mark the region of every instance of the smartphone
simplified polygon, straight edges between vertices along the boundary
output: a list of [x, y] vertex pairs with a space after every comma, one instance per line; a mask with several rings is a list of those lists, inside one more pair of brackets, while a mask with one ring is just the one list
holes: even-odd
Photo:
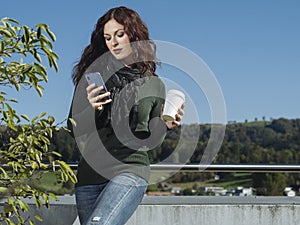
[[[104, 90], [100, 93], [102, 94], [108, 92], [107, 88], [104, 82], [100, 73], [98, 72], [91, 72], [93, 73], [89, 73], [85, 74], [86, 79], [88, 84], [90, 85], [94, 83], [95, 83], [96, 87], [98, 87], [103, 86]], [[110, 96], [108, 96], [103, 100], [107, 100], [110, 99]]]

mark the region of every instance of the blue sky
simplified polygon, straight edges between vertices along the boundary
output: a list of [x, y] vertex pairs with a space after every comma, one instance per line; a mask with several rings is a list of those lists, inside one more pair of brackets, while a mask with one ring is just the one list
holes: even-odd
[[[35, 93], [22, 91], [21, 95], [15, 95], [19, 100], [19, 104], [15, 106], [18, 112], [31, 116], [39, 114], [44, 111], [56, 117], [57, 121], [61, 121], [67, 116], [73, 91], [71, 76], [72, 67], [89, 41], [90, 35], [98, 18], [106, 12], [109, 8], [122, 5], [127, 6], [137, 11], [148, 26], [152, 39], [175, 43], [188, 49], [201, 58], [207, 65], [213, 73], [222, 91], [225, 101], [228, 121], [252, 121], [256, 118], [260, 120], [264, 117], [268, 120], [272, 118], [299, 118], [300, 108], [300, 92], [299, 88], [300, 82], [300, 2], [295, 0], [251, 0], [204, 1], [200, 0], [188, 1], [114, 1], [110, 0], [72, 1], [32, 1], [5, 1], [1, 3], [1, 18], [6, 16], [19, 20], [21, 24], [33, 26], [37, 23], [47, 23], [58, 38], [54, 45], [54, 51], [60, 56], [58, 75], [53, 70], [49, 70], [49, 83], [45, 85], [46, 90], [42, 99]], [[190, 100], [194, 103], [198, 115], [197, 119], [188, 108], [183, 122], [188, 123], [198, 122], [202, 123], [211, 122], [210, 110], [204, 93], [185, 75], [176, 69], [166, 66], [158, 71], [160, 75], [178, 84], [186, 90]]]

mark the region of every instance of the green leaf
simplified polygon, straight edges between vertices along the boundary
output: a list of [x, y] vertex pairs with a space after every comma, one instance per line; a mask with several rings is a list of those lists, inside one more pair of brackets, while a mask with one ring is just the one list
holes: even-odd
[[40, 63], [42, 62], [41, 56], [35, 51], [33, 55], [36, 60]]
[[12, 130], [17, 131], [17, 128], [14, 123], [10, 120], [7, 122], [7, 124]]
[[39, 39], [41, 35], [41, 27], [38, 27], [37, 30], [37, 38]]
[[41, 118], [45, 116], [47, 113], [46, 112], [42, 112], [39, 117]]
[[20, 207], [23, 211], [28, 211], [29, 209], [29, 207], [27, 203], [19, 199], [17, 199], [18, 203], [19, 203]]
[[[67, 181], [68, 178], [70, 178], [70, 180], [74, 183], [78, 182], [77, 181], [77, 179], [75, 175], [69, 165], [64, 162], [65, 161], [58, 160], [55, 162], [59, 163], [60, 167], [61, 168], [63, 173], [61, 174], [64, 181]], [[66, 176], [68, 177], [65, 177]]]
[[42, 33], [39, 39], [41, 43], [43, 51], [45, 47], [44, 44], [47, 44], [50, 49], [54, 48], [53, 47], [51, 41], [44, 35]]
[[1, 167], [0, 166], [0, 170], [2, 173], [3, 178], [8, 178], [8, 175], [6, 171]]
[[69, 120], [72, 124], [75, 128], [77, 124], [76, 122], [73, 118], [69, 118]]
[[36, 116], [31, 119], [31, 123], [35, 123], [35, 122], [38, 118], [38, 116]]
[[24, 114], [21, 114], [21, 117], [27, 121], [29, 122], [30, 120], [28, 116]]
[[32, 70], [33, 66], [32, 68], [32, 65], [29, 65], [23, 69], [22, 72], [22, 73], [26, 74], [24, 73], [27, 73]]
[[47, 70], [46, 69], [43, 65], [35, 63], [33, 65], [37, 72], [40, 72], [38, 73], [46, 75], [47, 74]]
[[50, 30], [49, 29], [48, 27], [46, 30], [46, 31], [52, 40], [52, 41], [56, 41], [56, 37], [54, 33]]
[[35, 203], [37, 208], [41, 208], [40, 207], [42, 204], [41, 200], [35, 195], [34, 194]]
[[11, 24], [7, 22], [4, 24], [6, 25], [8, 30], [11, 32], [12, 36], [16, 36], [16, 34], [15, 30]]
[[59, 153], [55, 151], [53, 151], [50, 153], [59, 157], [61, 157], [63, 156]]
[[58, 199], [55, 194], [51, 193], [49, 193], [49, 195], [53, 200], [58, 201]]
[[18, 24], [20, 23], [16, 20], [15, 19], [6, 17], [7, 18], [3, 18], [6, 20], [12, 22], [16, 24]]
[[[8, 188], [4, 187], [0, 187], [0, 193], [5, 193], [8, 191]], [[1, 195], [2, 195], [3, 194], [1, 194]]]
[[56, 60], [59, 59], [58, 55], [53, 52], [51, 52], [51, 57]]
[[35, 87], [35, 88], [41, 98], [43, 96], [42, 89], [38, 86]]
[[46, 145], [50, 145], [50, 142], [48, 138], [43, 136], [40, 136], [40, 140], [44, 142]]
[[1, 41], [0, 44], [0, 51], [1, 53], [4, 49], [4, 42]]
[[17, 99], [9, 99], [10, 102], [18, 103]]
[[58, 72], [58, 66], [56, 61], [53, 61], [53, 65], [56, 72]]
[[12, 37], [11, 31], [10, 33], [8, 30], [2, 29], [0, 27], [0, 34], [4, 36], [7, 36], [8, 38]]
[[49, 203], [49, 196], [47, 194], [43, 193], [42, 196], [43, 199], [45, 204]]
[[46, 29], [47, 25], [43, 23], [40, 23], [35, 25], [37, 28], [41, 28], [46, 31]]
[[55, 60], [52, 59], [52, 64], [55, 70], [55, 72], [58, 72], [58, 66]]
[[38, 163], [34, 162], [31, 162], [31, 168], [34, 169], [34, 170], [39, 168], [39, 167]]
[[28, 27], [27, 26], [23, 26], [24, 34], [23, 35], [25, 44], [26, 43], [28, 43], [30, 38], [30, 31]]
[[36, 217], [34, 218], [41, 222], [44, 220], [38, 215], [33, 216]]
[[20, 90], [20, 84], [19, 83], [15, 83], [14, 85], [17, 91], [19, 92]]
[[10, 115], [13, 116], [14, 114], [13, 110], [9, 104], [7, 103], [5, 103], [6, 106]]
[[51, 126], [55, 121], [55, 118], [53, 116], [49, 116], [48, 119]]

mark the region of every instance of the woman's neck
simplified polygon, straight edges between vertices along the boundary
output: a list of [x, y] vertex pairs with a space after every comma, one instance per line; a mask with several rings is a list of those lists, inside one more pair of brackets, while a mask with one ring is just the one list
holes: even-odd
[[122, 63], [125, 67], [132, 68], [132, 64], [134, 64], [135, 63], [133, 57], [131, 53], [130, 55], [121, 60]]

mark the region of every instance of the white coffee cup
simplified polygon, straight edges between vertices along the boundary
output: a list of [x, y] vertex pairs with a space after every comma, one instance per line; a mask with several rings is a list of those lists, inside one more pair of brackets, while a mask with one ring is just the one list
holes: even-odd
[[185, 94], [178, 90], [172, 89], [167, 92], [165, 103], [164, 106], [163, 114], [162, 116], [164, 120], [169, 121], [174, 121], [175, 119], [175, 117], [185, 100]]

